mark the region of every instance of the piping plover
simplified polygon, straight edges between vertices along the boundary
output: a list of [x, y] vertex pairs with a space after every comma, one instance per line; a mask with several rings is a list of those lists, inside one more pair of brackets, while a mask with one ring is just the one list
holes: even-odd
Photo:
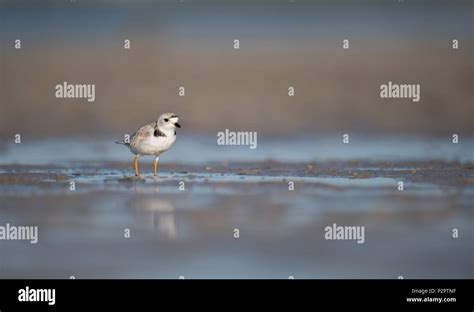
[[138, 163], [139, 157], [143, 155], [151, 155], [155, 156], [154, 165], [154, 176], [156, 176], [157, 164], [159, 160], [159, 156], [173, 145], [176, 140], [176, 128], [182, 128], [178, 122], [178, 116], [173, 113], [163, 113], [157, 120], [138, 129], [130, 138], [129, 142], [124, 141], [126, 140], [115, 142], [127, 146], [134, 155], [134, 163], [136, 176], [139, 176]]

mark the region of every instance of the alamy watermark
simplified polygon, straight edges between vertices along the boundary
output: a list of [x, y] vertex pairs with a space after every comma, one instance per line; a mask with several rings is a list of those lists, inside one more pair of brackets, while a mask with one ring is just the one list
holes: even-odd
[[335, 223], [331, 226], [325, 226], [325, 234], [324, 236], [326, 240], [355, 240], [359, 244], [363, 244], [365, 241], [365, 226], [340, 226]]
[[257, 132], [241, 131], [230, 131], [229, 129], [225, 129], [225, 130], [217, 133], [217, 145], [230, 145], [249, 146], [250, 149], [257, 149]]
[[387, 82], [389, 83], [380, 85], [380, 98], [411, 98], [413, 102], [419, 102], [421, 97], [420, 92], [420, 84], [396, 84], [389, 81]]
[[55, 94], [56, 98], [86, 98], [88, 102], [95, 102], [95, 84], [69, 84], [66, 80], [61, 84], [57, 84], [55, 87]]
[[49, 304], [47, 305], [55, 305], [56, 300], [55, 299], [55, 289], [37, 289], [31, 288], [27, 286], [23, 289], [19, 289], [18, 292], [18, 301], [21, 302], [45, 302]]
[[31, 244], [36, 244], [38, 241], [38, 226], [17, 226], [6, 223], [6, 226], [0, 226], [0, 240], [29, 240]]

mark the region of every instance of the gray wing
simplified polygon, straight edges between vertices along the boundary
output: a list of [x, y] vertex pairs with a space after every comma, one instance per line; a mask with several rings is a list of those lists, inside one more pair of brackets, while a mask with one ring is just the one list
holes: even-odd
[[133, 134], [130, 139], [130, 145], [133, 146], [137, 145], [140, 142], [146, 138], [153, 135], [155, 128], [156, 123], [151, 123], [149, 124], [144, 126], [140, 128], [136, 131]]

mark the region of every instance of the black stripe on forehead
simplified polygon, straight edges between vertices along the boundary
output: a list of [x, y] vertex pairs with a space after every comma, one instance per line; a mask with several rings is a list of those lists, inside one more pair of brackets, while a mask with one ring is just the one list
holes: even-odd
[[174, 114], [173, 114], [168, 118], [178, 118], [178, 116]]

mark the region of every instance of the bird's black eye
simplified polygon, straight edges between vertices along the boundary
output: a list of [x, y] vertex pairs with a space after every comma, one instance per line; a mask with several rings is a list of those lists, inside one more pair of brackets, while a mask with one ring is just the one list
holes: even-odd
[[164, 121], [167, 122], [170, 120], [166, 118], [165, 117]]

